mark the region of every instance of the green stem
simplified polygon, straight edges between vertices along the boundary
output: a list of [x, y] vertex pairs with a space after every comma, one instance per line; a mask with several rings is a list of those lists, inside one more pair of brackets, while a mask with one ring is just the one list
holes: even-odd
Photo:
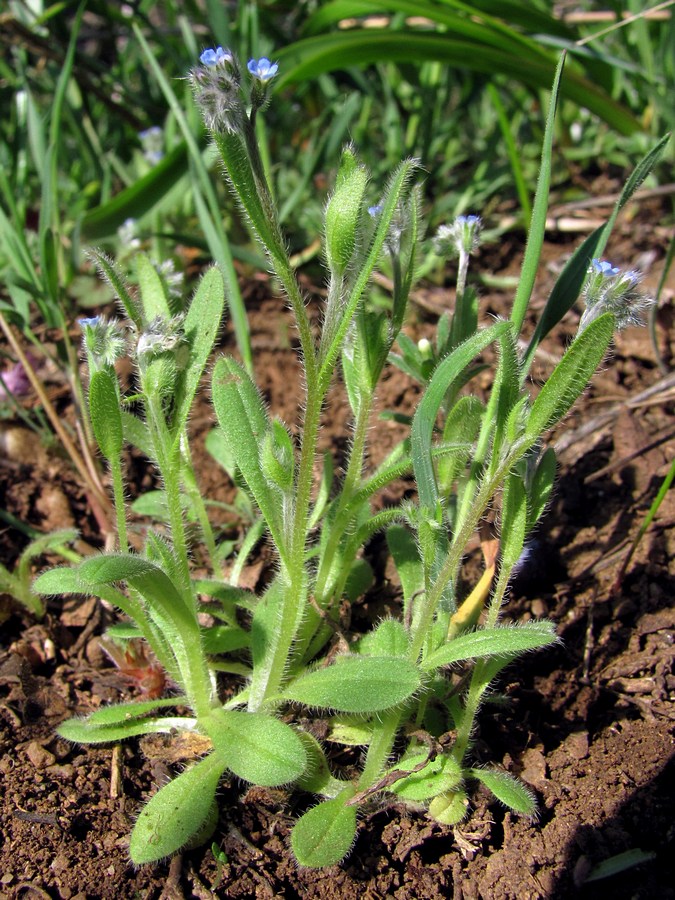
[[110, 460], [110, 467], [112, 480], [114, 504], [115, 508], [119, 548], [122, 553], [128, 553], [128, 542], [126, 516], [126, 508], [123, 479], [122, 466], [119, 457]]
[[329, 598], [327, 594], [327, 583], [330, 577], [334, 562], [340, 543], [348, 529], [349, 522], [355, 511], [350, 504], [360, 484], [362, 474], [368, 426], [373, 399], [373, 395], [367, 396], [363, 392], [354, 427], [354, 437], [350, 452], [347, 470], [326, 547], [321, 560], [316, 580], [315, 592], [317, 604], [324, 609]]
[[422, 611], [412, 636], [410, 659], [417, 662], [432, 625], [436, 610], [445, 589], [449, 583], [456, 584], [466, 544], [475, 530], [497, 489], [521, 452], [520, 448], [516, 446], [498, 468], [492, 477], [485, 480], [477, 492], [473, 503], [464, 520], [459, 520], [455, 536], [436, 580], [426, 595]]
[[202, 495], [198, 485], [192, 461], [187, 432], [184, 432], [181, 438], [182, 478], [185, 489], [199, 520], [203, 538], [214, 575], [223, 572], [218, 564], [217, 545]]
[[400, 709], [385, 716], [380, 726], [375, 730], [369, 746], [365, 765], [358, 782], [359, 790], [366, 790], [379, 779], [392, 752], [393, 746], [403, 714]]
[[305, 558], [314, 464], [323, 397], [317, 390], [313, 390], [308, 378], [308, 393], [296, 492], [296, 501], [287, 571], [287, 582], [284, 586], [284, 598], [272, 657], [261, 682], [265, 686], [249, 697], [249, 707], [253, 712], [268, 697], [277, 693], [282, 683], [298, 628], [306, 611], [308, 586]]
[[481, 699], [485, 689], [483, 670], [485, 664], [481, 661], [477, 661], [472, 675], [470, 685], [460, 722], [458, 723], [456, 739], [452, 749], [452, 754], [456, 761], [461, 765], [467, 750], [473, 728], [473, 724], [479, 708]]
[[146, 395], [147, 422], [157, 464], [163, 479], [173, 546], [179, 565], [182, 592], [191, 596], [189, 559], [180, 492], [180, 478], [181, 464], [180, 447], [173, 440], [166, 426], [160, 398]]

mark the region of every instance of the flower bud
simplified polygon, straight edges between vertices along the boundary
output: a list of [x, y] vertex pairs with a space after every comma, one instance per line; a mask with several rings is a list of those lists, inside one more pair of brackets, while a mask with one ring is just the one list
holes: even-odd
[[653, 299], [642, 294], [638, 289], [642, 276], [640, 272], [633, 270], [623, 272], [606, 260], [593, 259], [589, 268], [586, 282], [582, 291], [582, 297], [586, 306], [579, 325], [578, 334], [582, 332], [592, 321], [607, 311], [614, 315], [617, 329], [620, 330], [632, 324], [641, 324], [640, 312], [653, 303]]
[[127, 351], [127, 341], [123, 326], [116, 320], [108, 321], [103, 315], [91, 318], [80, 318], [78, 322], [83, 334], [83, 347], [86, 353], [90, 371], [94, 372], [114, 365], [115, 361], [125, 355]]
[[365, 168], [357, 160], [351, 148], [347, 147], [343, 152], [334, 192], [327, 204], [325, 215], [325, 235], [327, 260], [331, 271], [338, 276], [344, 274], [354, 255], [356, 247], [358, 227], [363, 203], [363, 198], [367, 182], [367, 174]]
[[440, 225], [434, 240], [434, 250], [438, 255], [447, 257], [455, 255], [460, 256], [464, 254], [469, 255], [475, 252], [480, 243], [480, 233], [482, 229], [482, 222], [479, 216], [473, 215], [461, 215], [456, 217], [452, 225]]

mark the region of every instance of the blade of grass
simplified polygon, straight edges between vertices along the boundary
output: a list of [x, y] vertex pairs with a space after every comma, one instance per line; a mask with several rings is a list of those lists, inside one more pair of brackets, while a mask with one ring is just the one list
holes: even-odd
[[542, 149], [540, 169], [531, 221], [531, 227], [529, 233], [511, 317], [516, 334], [520, 333], [532, 292], [539, 264], [539, 260], [544, 239], [551, 175], [551, 162], [554, 132], [554, 122], [559, 98], [560, 84], [566, 57], [563, 53], [558, 64], [553, 84]]

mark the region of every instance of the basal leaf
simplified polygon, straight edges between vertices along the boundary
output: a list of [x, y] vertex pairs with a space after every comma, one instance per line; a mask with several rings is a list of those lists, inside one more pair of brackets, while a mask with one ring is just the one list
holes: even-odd
[[382, 711], [401, 704], [413, 695], [421, 685], [420, 672], [414, 664], [400, 658], [390, 657], [347, 656], [339, 657], [334, 664], [326, 668], [317, 669], [297, 679], [283, 693], [284, 698], [309, 706], [351, 713], [368, 713]]
[[215, 746], [227, 761], [227, 766], [241, 779], [261, 786], [273, 786], [293, 782], [304, 773], [307, 765], [307, 758], [303, 742], [293, 728], [268, 714], [220, 710], [206, 726]]
[[354, 841], [356, 832], [356, 808], [344, 805], [353, 793], [351, 789], [336, 799], [325, 801], [309, 810], [296, 822], [291, 835], [291, 844], [295, 857], [302, 867], [321, 868], [339, 863], [347, 855]]
[[443, 792], [457, 788], [462, 783], [462, 770], [460, 765], [453, 757], [446, 755], [439, 755], [433, 760], [426, 763], [423, 768], [416, 772], [411, 770], [425, 761], [429, 754], [420, 751], [405, 757], [392, 767], [395, 770], [412, 771], [410, 775], [393, 783], [390, 790], [402, 799], [414, 802], [423, 802]]
[[536, 804], [534, 796], [524, 783], [505, 772], [487, 769], [471, 768], [470, 775], [480, 781], [507, 807], [526, 816], [534, 816], [536, 812]]
[[142, 810], [131, 835], [130, 848], [131, 860], [137, 865], [157, 861], [177, 851], [202, 829], [211, 812], [218, 783], [227, 766], [224, 756], [216, 750], [204, 759], [192, 766], [159, 790]]
[[160, 708], [181, 706], [188, 703], [187, 698], [178, 696], [169, 698], [134, 702], [124, 703], [102, 707], [89, 715], [84, 721], [90, 725], [108, 725], [126, 724], [133, 720], [141, 718]]
[[65, 721], [56, 729], [58, 734], [67, 740], [83, 744], [115, 743], [128, 738], [141, 735], [156, 733], [162, 733], [169, 734], [175, 731], [192, 729], [197, 721], [193, 718], [175, 717], [153, 717], [151, 718], [135, 718], [125, 723], [111, 724], [93, 724], [87, 719], [73, 718]]

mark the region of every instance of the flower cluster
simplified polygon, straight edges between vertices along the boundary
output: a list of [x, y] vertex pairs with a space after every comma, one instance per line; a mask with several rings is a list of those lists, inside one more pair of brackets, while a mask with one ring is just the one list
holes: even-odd
[[[202, 113], [206, 126], [210, 130], [218, 132], [241, 133], [245, 111], [241, 90], [241, 76], [237, 60], [229, 50], [219, 46], [204, 50], [199, 57], [201, 65], [192, 70], [189, 76], [193, 86], [196, 102]], [[250, 101], [253, 112], [264, 104], [268, 97], [268, 85], [278, 72], [278, 65], [265, 57], [249, 60], [247, 66], [248, 71], [254, 80]]]
[[606, 312], [610, 312], [614, 315], [618, 330], [633, 324], [640, 324], [640, 312], [650, 306], [653, 300], [642, 294], [638, 289], [642, 276], [640, 272], [633, 270], [623, 272], [606, 260], [593, 259], [589, 268], [587, 278], [582, 294], [586, 307], [580, 321], [578, 334], [582, 332], [590, 322]]
[[434, 239], [434, 249], [438, 255], [446, 257], [454, 255], [468, 255], [474, 253], [480, 244], [480, 234], [482, 227], [482, 219], [476, 215], [461, 215], [456, 217], [452, 224], [440, 226]]
[[78, 319], [78, 323], [82, 331], [83, 337], [83, 347], [86, 353], [91, 371], [97, 371], [103, 368], [113, 365], [116, 360], [127, 354], [127, 338], [123, 326], [116, 320], [107, 320], [103, 315], [95, 317]]

